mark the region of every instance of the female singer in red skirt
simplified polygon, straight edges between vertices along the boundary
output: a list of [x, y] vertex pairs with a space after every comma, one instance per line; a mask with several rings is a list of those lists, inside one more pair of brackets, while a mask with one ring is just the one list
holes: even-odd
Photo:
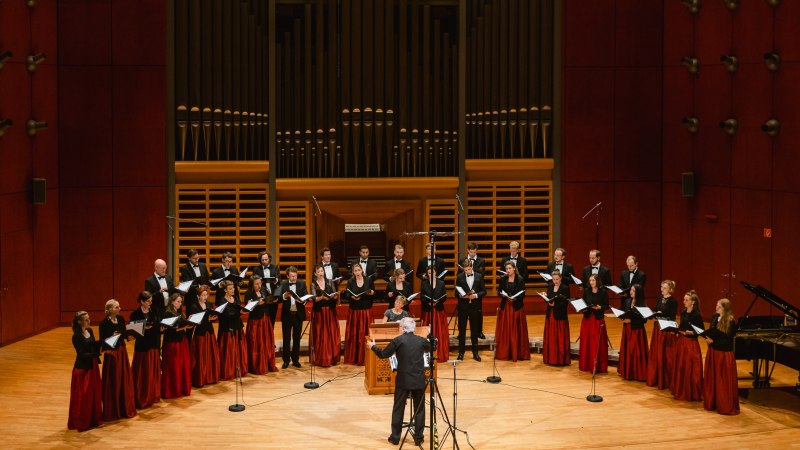
[[147, 291], [142, 291], [137, 298], [141, 306], [131, 313], [130, 322], [140, 321], [145, 323], [144, 337], [138, 337], [135, 344], [132, 366], [136, 409], [142, 409], [147, 408], [160, 401], [161, 367], [160, 351], [161, 337], [156, 315], [152, 307], [152, 294]]
[[570, 352], [570, 339], [569, 324], [567, 312], [568, 299], [570, 295], [570, 290], [568, 285], [562, 283], [562, 277], [560, 271], [556, 270], [551, 273], [552, 279], [548, 285], [547, 296], [551, 301], [547, 302], [546, 317], [543, 342], [543, 363], [553, 365], [570, 365], [571, 361]]
[[94, 338], [93, 331], [89, 327], [90, 321], [88, 313], [84, 311], [77, 311], [73, 319], [72, 326], [73, 331], [72, 343], [76, 353], [76, 357], [72, 373], [68, 422], [68, 430], [85, 431], [102, 424], [102, 409], [101, 405], [102, 389], [99, 367], [99, 345]]
[[428, 271], [428, 278], [422, 281], [420, 298], [421, 296], [422, 324], [428, 324], [433, 327], [434, 335], [438, 341], [437, 348], [437, 359], [441, 362], [449, 361], [449, 332], [447, 324], [447, 315], [445, 311], [444, 304], [446, 300], [446, 290], [444, 282], [437, 277], [437, 273], [433, 266], [429, 266]]
[[506, 294], [501, 294], [501, 297], [496, 325], [495, 339], [496, 343], [495, 358], [499, 360], [509, 360], [513, 361], [530, 359], [530, 346], [526, 315], [524, 311], [525, 282], [524, 277], [517, 273], [516, 266], [513, 262], [507, 261], [504, 267], [506, 275], [502, 277], [498, 284], [497, 290]]
[[[662, 332], [657, 320], [654, 320], [649, 352], [647, 372], [647, 386], [664, 389], [670, 386], [670, 379], [674, 365], [675, 347], [678, 335], [674, 333]], [[677, 301], [672, 297], [676, 284], [671, 280], [663, 280], [660, 286], [661, 292], [659, 300], [654, 309], [656, 319], [663, 319], [673, 321], [675, 320], [677, 311]]]
[[372, 321], [372, 308], [375, 291], [372, 278], [364, 276], [362, 265], [357, 262], [352, 265], [352, 276], [347, 285], [347, 290], [342, 293], [343, 297], [348, 300], [349, 310], [345, 336], [345, 356], [344, 360], [345, 364], [364, 365], [365, 355], [366, 350], [362, 340], [369, 334], [369, 326]]
[[687, 401], [699, 401], [703, 399], [703, 372], [701, 351], [697, 339], [697, 333], [693, 330], [692, 325], [703, 330], [704, 324], [700, 312], [699, 298], [693, 289], [684, 295], [684, 309], [681, 314], [681, 319], [679, 327], [679, 336], [675, 347], [676, 351], [671, 388], [675, 399]]
[[587, 372], [606, 373], [608, 364], [607, 331], [605, 325], [604, 312], [609, 306], [607, 291], [598, 275], [594, 274], [589, 277], [589, 286], [585, 288], [583, 298], [588, 306], [583, 313], [584, 317], [581, 324], [579, 356], [579, 370]]
[[326, 279], [323, 265], [317, 265], [314, 271], [315, 279], [311, 284], [311, 289], [310, 293], [314, 295], [311, 320], [311, 341], [313, 348], [313, 364], [323, 367], [327, 367], [338, 364], [341, 356], [341, 333], [336, 312], [336, 307], [339, 297], [338, 291], [330, 280]]
[[244, 325], [241, 318], [242, 310], [240, 301], [235, 292], [234, 282], [228, 280], [220, 282], [220, 287], [224, 295], [217, 298], [217, 307], [227, 302], [227, 305], [219, 317], [218, 343], [220, 356], [220, 380], [227, 380], [243, 375], [248, 372], [248, 351], [243, 331]]
[[623, 299], [622, 309], [627, 315], [623, 322], [623, 330], [619, 353], [618, 372], [625, 380], [647, 381], [647, 365], [648, 355], [647, 338], [645, 326], [646, 321], [636, 308], [636, 306], [646, 306], [642, 288], [639, 284], [632, 284], [628, 298]]
[[[188, 340], [186, 334], [190, 326], [179, 326], [177, 327], [165, 327], [162, 354], [161, 398], [168, 399], [191, 395], [191, 370]], [[180, 293], [171, 294], [163, 319], [177, 317], [184, 319], [181, 309], [183, 298]]]
[[116, 300], [112, 299], [106, 302], [105, 307], [106, 316], [99, 326], [100, 338], [101, 342], [115, 335], [119, 335], [115, 348], [104, 351], [102, 376], [103, 392], [103, 421], [110, 421], [122, 418], [134, 417], [136, 413], [134, 394], [133, 378], [129, 361], [125, 340], [126, 327], [124, 318], [119, 316], [120, 308], [119, 304]]
[[196, 289], [198, 301], [186, 307], [189, 315], [201, 313], [205, 313], [200, 324], [195, 327], [190, 344], [190, 359], [192, 386], [198, 388], [208, 384], [218, 383], [220, 376], [220, 363], [219, 352], [212, 323], [217, 317], [216, 313], [207, 302], [210, 290], [209, 286], [201, 285]]
[[711, 320], [710, 327], [719, 331], [716, 338], [705, 337], [709, 345], [706, 356], [704, 378], [704, 409], [711, 411], [716, 410], [719, 414], [730, 415], [739, 415], [738, 386], [738, 380], [736, 363], [733, 351], [733, 343], [737, 328], [737, 324], [733, 315], [730, 299], [720, 299], [716, 306], [716, 312]]
[[249, 315], [246, 330], [246, 337], [248, 352], [248, 368], [250, 374], [264, 374], [278, 370], [275, 364], [275, 347], [273, 327], [268, 315], [268, 300], [264, 296], [264, 290], [262, 290], [262, 277], [258, 275], [252, 275], [249, 288], [245, 295], [245, 305], [252, 301], [258, 302]]

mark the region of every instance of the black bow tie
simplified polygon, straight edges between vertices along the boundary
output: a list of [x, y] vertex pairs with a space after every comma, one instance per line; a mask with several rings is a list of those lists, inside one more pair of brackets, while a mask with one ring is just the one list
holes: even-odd
[[326, 263], [322, 266], [327, 267], [331, 265], [328, 263]]
[[199, 268], [199, 266], [197, 265], [192, 265], [192, 268]]
[[363, 263], [365, 264], [369, 261], [365, 260], [360, 260], [360, 263]]
[[510, 257], [511, 260], [516, 260], [517, 258], [515, 255], [514, 257]]
[[468, 274], [467, 277], [470, 278], [468, 277], [473, 277], [473, 274]]
[[294, 286], [297, 284], [295, 283], [289, 283], [290, 286]]
[[164, 279], [166, 277], [162, 276], [158, 276], [157, 279], [160, 280]]

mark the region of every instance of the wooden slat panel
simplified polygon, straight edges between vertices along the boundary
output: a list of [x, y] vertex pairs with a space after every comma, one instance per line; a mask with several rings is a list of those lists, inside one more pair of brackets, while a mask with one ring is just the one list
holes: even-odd
[[[458, 228], [458, 224], [457, 203], [456, 199], [440, 199], [436, 200], [425, 200], [425, 207], [424, 221], [426, 230], [435, 230], [441, 232], [455, 232]], [[444, 277], [448, 290], [449, 295], [453, 296], [453, 287], [455, 284], [455, 278], [457, 273], [458, 243], [457, 235], [454, 234], [449, 236], [442, 236], [436, 237], [436, 256], [444, 259], [445, 263], [445, 268], [449, 271]]]
[[307, 281], [315, 260], [314, 251], [311, 245], [314, 228], [314, 218], [308, 201], [281, 201], [276, 203], [277, 217], [277, 237], [278, 249], [273, 253], [282, 275], [289, 266], [295, 266], [298, 270], [299, 277]]

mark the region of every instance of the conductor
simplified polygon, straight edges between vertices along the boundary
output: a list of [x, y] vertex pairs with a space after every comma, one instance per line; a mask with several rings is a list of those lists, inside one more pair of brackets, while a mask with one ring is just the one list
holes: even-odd
[[419, 446], [424, 440], [424, 423], [425, 419], [424, 396], [426, 385], [424, 355], [430, 352], [430, 345], [428, 340], [414, 334], [415, 328], [415, 319], [406, 317], [399, 322], [403, 333], [392, 340], [386, 348], [381, 350], [375, 345], [375, 341], [369, 337], [365, 344], [380, 358], [385, 359], [396, 353], [397, 361], [397, 372], [391, 426], [391, 434], [388, 438], [389, 442], [395, 445], [399, 444], [402, 426], [402, 420], [407, 398], [410, 392], [412, 399], [412, 408], [414, 412], [414, 431], [413, 436], [415, 445]]

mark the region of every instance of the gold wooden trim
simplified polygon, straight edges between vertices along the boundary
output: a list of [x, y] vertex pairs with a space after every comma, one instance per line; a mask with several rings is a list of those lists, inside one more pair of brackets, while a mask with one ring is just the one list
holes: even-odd
[[451, 177], [429, 177], [409, 178], [397, 177], [395, 178], [364, 178], [324, 179], [276, 179], [276, 195], [279, 200], [307, 200], [313, 195], [319, 199], [332, 200], [369, 199], [421, 199], [435, 197], [454, 197], [458, 190], [459, 178]]
[[493, 181], [497, 180], [516, 181], [548, 181], [552, 180], [552, 172], [554, 168], [554, 159], [466, 159], [465, 164], [466, 173], [465, 178], [469, 181]]
[[174, 169], [175, 175], [175, 182], [187, 184], [192, 183], [206, 184], [241, 183], [268, 183], [270, 166], [268, 161], [230, 161], [194, 162], [176, 161]]

